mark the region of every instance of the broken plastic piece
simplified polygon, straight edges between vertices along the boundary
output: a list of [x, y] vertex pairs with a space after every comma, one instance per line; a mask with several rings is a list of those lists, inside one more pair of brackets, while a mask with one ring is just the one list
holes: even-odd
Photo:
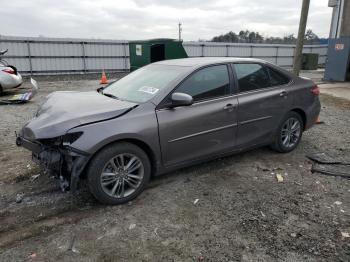
[[345, 238], [350, 238], [350, 234], [347, 232], [341, 232], [342, 237]]
[[282, 175], [277, 173], [276, 176], [278, 182], [283, 182], [283, 180], [284, 180]]
[[22, 94], [18, 94], [14, 95], [8, 99], [0, 100], [0, 105], [16, 104], [20, 104], [25, 103], [31, 100], [37, 92], [38, 90], [38, 86], [36, 80], [35, 80], [31, 78], [31, 80], [32, 90], [24, 93]]

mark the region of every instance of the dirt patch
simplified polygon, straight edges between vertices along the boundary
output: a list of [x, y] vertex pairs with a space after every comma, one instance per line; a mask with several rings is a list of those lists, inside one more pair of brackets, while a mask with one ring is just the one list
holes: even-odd
[[[311, 153], [325, 152], [333, 156], [350, 157], [350, 102], [326, 95], [321, 95], [322, 105], [321, 119], [325, 122], [305, 132], [301, 144], [294, 152], [287, 154], [277, 154], [266, 147], [177, 171], [154, 179], [143, 194], [131, 203], [121, 206], [103, 206], [98, 204], [84, 187], [76, 194], [60, 192], [56, 181], [43, 175], [36, 177], [40, 170], [31, 161], [30, 152], [15, 146], [14, 131], [19, 129], [34, 113], [47, 94], [57, 90], [92, 90], [98, 87], [98, 81], [64, 81], [60, 82], [40, 82], [40, 94], [29, 104], [13, 106], [1, 106], [0, 141], [0, 166], [1, 170], [0, 185], [0, 261], [21, 261], [29, 259], [30, 254], [36, 253], [32, 261], [350, 261], [350, 240], [345, 233], [350, 233], [350, 180], [343, 178], [310, 173], [312, 162], [305, 157]], [[282, 174], [283, 182], [277, 182], [276, 173]], [[18, 193], [22, 196], [21, 202], [15, 203]]]

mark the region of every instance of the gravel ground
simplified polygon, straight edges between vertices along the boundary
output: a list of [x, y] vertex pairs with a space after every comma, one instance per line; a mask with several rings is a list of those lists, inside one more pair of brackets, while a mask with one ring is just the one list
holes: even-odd
[[[347, 178], [333, 177], [310, 173], [312, 163], [305, 156], [311, 153], [325, 152], [330, 155], [350, 159], [350, 102], [321, 94], [322, 108], [321, 118], [325, 123], [317, 126], [306, 132], [299, 147], [290, 154], [278, 154], [265, 147], [188, 168], [154, 179], [142, 195], [128, 204], [120, 206], [105, 206], [98, 204], [84, 187], [76, 194], [61, 193], [55, 180], [41, 174], [37, 166], [32, 163], [29, 151], [16, 147], [14, 134], [33, 114], [45, 96], [54, 90], [91, 90], [97, 87], [98, 81], [71, 81], [53, 82], [41, 81], [40, 92], [31, 103], [23, 105], [0, 106], [1, 117], [0, 128], [0, 255], [0, 261], [350, 261], [350, 211], [350, 182]], [[276, 180], [276, 173], [283, 174], [283, 183]]]

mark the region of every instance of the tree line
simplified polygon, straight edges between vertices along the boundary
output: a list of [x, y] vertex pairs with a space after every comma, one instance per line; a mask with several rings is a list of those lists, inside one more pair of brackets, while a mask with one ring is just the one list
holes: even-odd
[[[273, 37], [269, 36], [265, 37], [258, 32], [251, 31], [247, 30], [242, 30], [237, 34], [231, 31], [227, 33], [217, 36], [215, 36], [209, 41], [214, 42], [239, 43], [257, 43], [280, 44], [295, 44], [297, 39], [293, 34], [287, 35], [283, 37]], [[305, 44], [318, 44], [328, 40], [324, 38], [320, 38], [310, 29], [308, 29], [305, 34], [304, 41]]]

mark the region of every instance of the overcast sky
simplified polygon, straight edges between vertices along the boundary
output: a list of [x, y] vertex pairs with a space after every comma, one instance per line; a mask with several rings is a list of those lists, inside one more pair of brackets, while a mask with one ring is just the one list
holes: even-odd
[[[269, 36], [282, 36], [293, 33], [297, 33], [301, 4], [302, 0], [98, 0], [11, 0], [1, 1], [0, 14], [1, 19], [0, 28], [0, 35], [63, 37], [122, 39], [140, 39], [165, 37], [178, 38], [177, 24], [180, 20], [183, 25], [183, 40], [210, 39], [214, 36], [231, 31], [238, 32], [245, 29], [256, 31]], [[308, 23], [307, 27], [312, 29], [316, 34], [322, 37], [328, 37], [329, 32], [332, 9], [328, 7], [328, 0], [311, 0]]]

